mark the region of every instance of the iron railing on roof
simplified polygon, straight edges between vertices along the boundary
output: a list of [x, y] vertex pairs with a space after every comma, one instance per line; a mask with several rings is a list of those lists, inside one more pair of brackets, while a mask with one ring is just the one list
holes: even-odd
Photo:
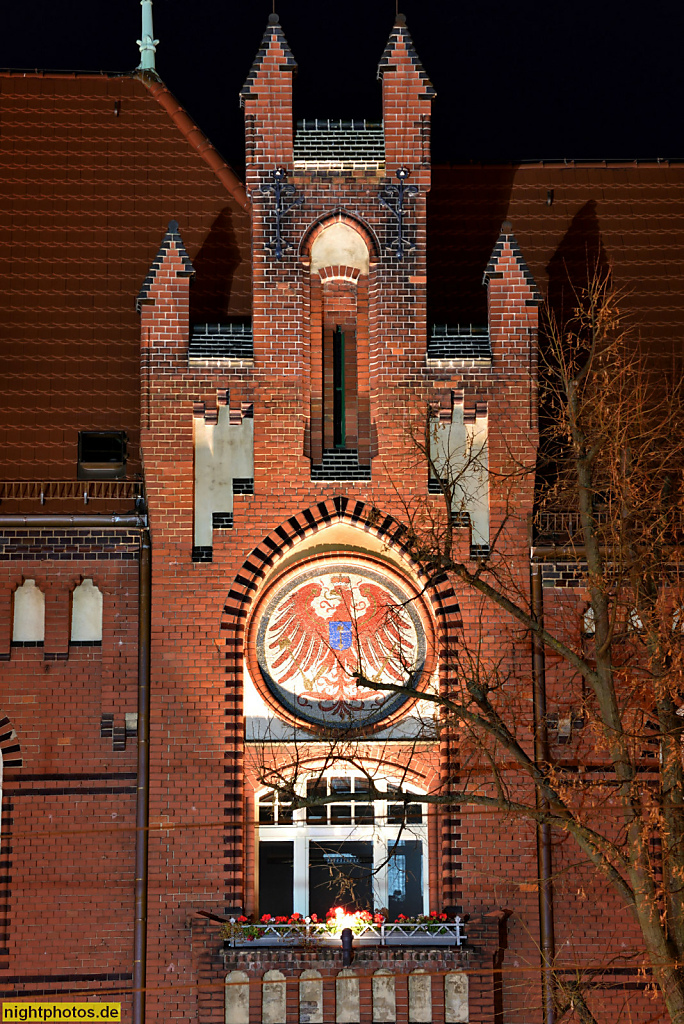
[[460, 325], [434, 324], [428, 340], [428, 358], [447, 360], [486, 360], [491, 361], [492, 354], [488, 327], [470, 324]]
[[[533, 531], [536, 543], [543, 542], [556, 544], [573, 542], [579, 545], [583, 544], [582, 529], [579, 510], [540, 511], [533, 516]], [[684, 515], [673, 509], [666, 519], [661, 519], [652, 525], [657, 534], [672, 536], [680, 534], [684, 531]], [[611, 523], [617, 537], [621, 525], [616, 515], [606, 511], [594, 510], [592, 514], [596, 528], [603, 538], [608, 538]], [[641, 528], [645, 528], [644, 522], [640, 521]]]
[[188, 354], [190, 360], [224, 359], [245, 360], [253, 359], [253, 333], [251, 321], [235, 323], [203, 323], [192, 325]]
[[50, 481], [0, 481], [0, 501], [13, 500], [34, 500], [44, 504], [48, 501], [60, 500], [81, 501], [86, 505], [91, 501], [133, 501], [144, 493], [144, 485], [142, 481], [100, 480], [96, 481], [60, 480]]
[[383, 166], [385, 157], [384, 134], [382, 123], [359, 120], [321, 119], [307, 119], [298, 122], [294, 140], [294, 159], [295, 169], [324, 169], [328, 165], [337, 165], [348, 169], [368, 167], [379, 169]]

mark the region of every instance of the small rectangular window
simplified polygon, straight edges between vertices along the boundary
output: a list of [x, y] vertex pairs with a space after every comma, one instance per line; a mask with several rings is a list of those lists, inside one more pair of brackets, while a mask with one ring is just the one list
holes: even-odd
[[293, 909], [293, 842], [259, 842], [259, 915], [266, 913], [273, 915], [291, 916]]
[[[326, 780], [320, 780], [309, 780], [307, 783], [307, 796], [312, 799], [319, 798], [323, 798], [327, 796], [327, 785]], [[323, 823], [327, 821], [327, 810], [326, 805], [314, 805], [307, 808], [307, 821], [315, 823]]]
[[330, 808], [330, 820], [332, 825], [345, 824], [351, 824], [352, 818], [352, 810], [351, 805], [341, 805], [333, 804]]
[[80, 431], [78, 446], [78, 480], [110, 480], [125, 479], [126, 470], [127, 436], [124, 431]]
[[267, 796], [263, 796], [259, 802], [259, 822], [262, 824], [272, 824], [275, 822], [274, 801], [274, 794], [272, 793]]

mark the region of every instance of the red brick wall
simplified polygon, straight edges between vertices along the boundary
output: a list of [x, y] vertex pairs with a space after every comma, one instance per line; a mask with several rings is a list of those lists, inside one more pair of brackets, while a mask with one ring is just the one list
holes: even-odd
[[[0, 851], [0, 993], [63, 998], [67, 992], [124, 990], [123, 1003], [127, 1005], [132, 969], [132, 950], [136, 777], [136, 740], [130, 736], [124, 750], [114, 750], [112, 736], [100, 736], [102, 714], [112, 715], [115, 727], [124, 727], [124, 713], [137, 711], [138, 536], [120, 531], [4, 530], [0, 539], [0, 591], [9, 596], [25, 578], [34, 579], [45, 594], [45, 646], [7, 648], [2, 674], [0, 717], [17, 736], [1, 744], [5, 763]], [[91, 578], [103, 594], [103, 634], [101, 646], [68, 646], [70, 594], [83, 578]], [[4, 636], [11, 636], [11, 601], [4, 600], [1, 627]]]

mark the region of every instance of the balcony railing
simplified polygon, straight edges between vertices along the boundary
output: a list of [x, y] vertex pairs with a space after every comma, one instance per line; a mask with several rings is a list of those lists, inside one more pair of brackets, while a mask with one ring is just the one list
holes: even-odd
[[[405, 922], [376, 924], [370, 923], [354, 932], [354, 946], [461, 946], [467, 939], [465, 932], [465, 922], [457, 916], [452, 922], [418, 923]], [[336, 931], [331, 931], [325, 923], [280, 924], [275, 922], [242, 925], [231, 918], [230, 927], [224, 930], [226, 948], [283, 945], [291, 946], [308, 945], [340, 946], [340, 934]]]
[[93, 480], [87, 481], [69, 480], [65, 481], [53, 480], [49, 481], [0, 481], [0, 500], [37, 500], [43, 505], [49, 501], [61, 500], [80, 501], [86, 506], [91, 501], [105, 500], [130, 501], [143, 494], [144, 485], [142, 481]]

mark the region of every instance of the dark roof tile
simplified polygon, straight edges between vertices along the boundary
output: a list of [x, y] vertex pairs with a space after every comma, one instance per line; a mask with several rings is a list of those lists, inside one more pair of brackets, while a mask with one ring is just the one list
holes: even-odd
[[0, 471], [4, 479], [75, 478], [79, 429], [123, 429], [129, 434], [130, 474], [139, 471], [139, 320], [133, 303], [158, 250], [169, 219], [177, 219], [197, 277], [191, 292], [192, 317], [213, 322], [251, 313], [249, 217], [244, 208], [244, 191], [231, 171], [161, 83], [137, 76], [0, 75], [0, 111], [4, 128], [0, 153], [0, 266], [3, 277], [0, 323], [6, 357], [0, 424], [9, 437], [0, 452]]

